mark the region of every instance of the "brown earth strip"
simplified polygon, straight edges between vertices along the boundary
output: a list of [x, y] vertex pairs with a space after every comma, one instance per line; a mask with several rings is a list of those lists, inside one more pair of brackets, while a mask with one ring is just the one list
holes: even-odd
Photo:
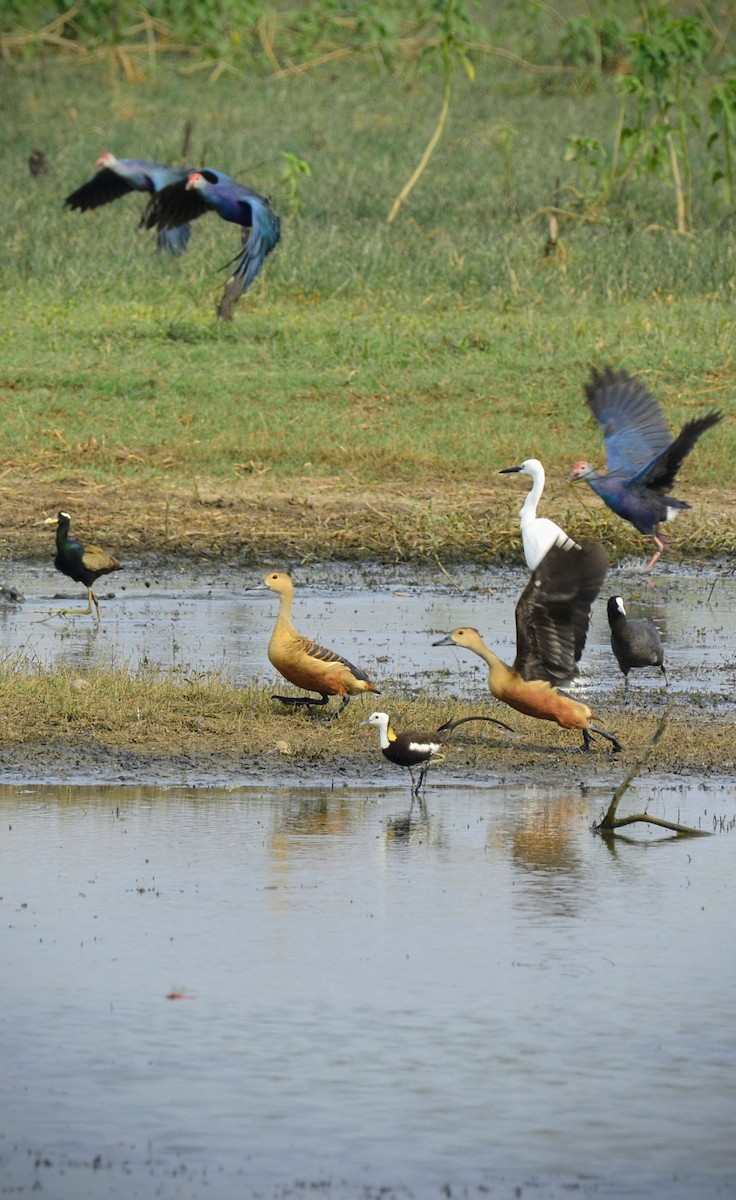
[[[398, 482], [367, 489], [336, 478], [309, 477], [280, 481], [268, 476], [250, 476], [229, 482], [193, 480], [190, 489], [168, 488], [166, 482], [99, 485], [74, 477], [58, 482], [39, 478], [15, 480], [5, 474], [0, 487], [0, 550], [5, 560], [48, 558], [48, 529], [43, 530], [42, 519], [65, 507], [72, 515], [75, 534], [106, 546], [118, 556], [172, 555], [193, 559], [224, 558], [250, 562], [270, 562], [323, 560], [489, 562], [520, 557], [518, 511], [525, 491], [490, 478], [487, 486], [429, 481], [419, 490]], [[736, 551], [736, 507], [724, 493], [687, 486], [687, 496], [693, 508], [667, 529], [673, 558], [719, 557]], [[648, 542], [580, 488], [548, 487], [543, 512], [578, 536], [603, 537], [612, 557], [648, 555]]]

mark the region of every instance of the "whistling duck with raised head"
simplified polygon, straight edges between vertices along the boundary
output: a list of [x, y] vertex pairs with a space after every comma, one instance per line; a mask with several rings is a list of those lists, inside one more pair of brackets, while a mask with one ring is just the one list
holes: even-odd
[[611, 633], [611, 647], [624, 677], [624, 686], [628, 687], [628, 675], [631, 668], [658, 667], [664, 677], [665, 687], [668, 682], [664, 662], [664, 653], [659, 631], [652, 620], [645, 617], [631, 618], [627, 616], [623, 598], [619, 596], [609, 597], [607, 608], [608, 619]]
[[591, 380], [584, 385], [587, 402], [602, 431], [607, 460], [607, 473], [598, 472], [586, 461], [575, 463], [569, 481], [584, 480], [611, 510], [655, 542], [656, 551], [644, 570], [650, 571], [665, 547], [659, 533], [659, 525], [674, 518], [691, 505], [668, 494], [685, 459], [703, 433], [717, 424], [724, 414], [714, 411], [685, 423], [677, 437], [673, 440], [659, 403], [637, 378], [624, 371], [614, 372], [610, 366], [601, 371], [592, 370]]
[[489, 688], [494, 697], [525, 715], [553, 722], [566, 729], [580, 729], [583, 736], [583, 749], [590, 749], [591, 733], [597, 734], [610, 741], [615, 752], [622, 748], [616, 736], [594, 724], [595, 713], [585, 704], [572, 698], [553, 687], [545, 680], [524, 678], [524, 664], [518, 656], [511, 668], [487, 647], [477, 629], [470, 627], [457, 627], [433, 645], [455, 645], [469, 650], [480, 656], [489, 668]]
[[74, 581], [84, 584], [88, 592], [88, 606], [85, 610], [65, 609], [59, 610], [59, 615], [90, 615], [94, 604], [97, 620], [101, 620], [98, 600], [93, 590], [93, 586], [97, 579], [104, 575], [122, 569], [118, 560], [104, 550], [94, 545], [84, 545], [81, 541], [69, 537], [71, 518], [67, 512], [60, 511], [57, 515], [46, 519], [44, 523], [56, 525], [56, 555], [53, 563], [56, 569]]
[[280, 600], [276, 622], [268, 646], [268, 657], [275, 669], [289, 682], [306, 691], [317, 692], [321, 698], [274, 695], [273, 698], [289, 705], [326, 705], [330, 696], [335, 695], [342, 697], [342, 703], [327, 719], [335, 718], [346, 706], [352, 696], [368, 692], [380, 694], [378, 689], [363, 671], [338, 654], [299, 634], [293, 626], [291, 616], [294, 591], [291, 577], [283, 572], [269, 572], [262, 581], [279, 596]]

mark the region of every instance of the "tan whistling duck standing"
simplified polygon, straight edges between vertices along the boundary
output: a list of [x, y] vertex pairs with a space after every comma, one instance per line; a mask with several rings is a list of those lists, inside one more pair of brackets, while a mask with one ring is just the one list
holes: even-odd
[[[442, 747], [454, 729], [463, 724], [478, 721], [492, 722], [513, 733], [508, 725], [491, 717], [482, 716], [462, 718], [452, 722], [448, 721], [432, 733], [422, 732], [414, 730], [397, 733], [394, 729], [388, 714], [381, 711], [375, 711], [360, 725], [373, 725], [378, 728], [381, 750], [386, 759], [397, 765], [408, 769], [411, 777], [411, 795], [418, 798], [431, 761], [437, 758]], [[418, 779], [415, 779], [414, 769], [417, 765], [420, 769]]]
[[332, 694], [343, 697], [341, 704], [327, 719], [335, 718], [347, 705], [351, 696], [369, 692], [380, 694], [379, 690], [361, 669], [352, 665], [347, 659], [298, 633], [292, 624], [291, 615], [294, 591], [290, 576], [283, 572], [269, 572], [262, 581], [280, 597], [278, 614], [268, 646], [268, 657], [273, 666], [287, 681], [307, 691], [317, 692], [321, 698], [275, 695], [271, 697], [289, 705], [325, 705]]
[[582, 730], [584, 751], [590, 749], [591, 733], [596, 733], [610, 741], [615, 752], [622, 749], [617, 737], [592, 723], [595, 713], [585, 704], [559, 691], [545, 679], [525, 679], [523, 663], [518, 653], [513, 668], [507, 665], [487, 647], [477, 629], [470, 627], [457, 627], [433, 645], [456, 645], [471, 650], [485, 661], [489, 669], [489, 688], [494, 697], [520, 712], [538, 719], [552, 721], [564, 728]]

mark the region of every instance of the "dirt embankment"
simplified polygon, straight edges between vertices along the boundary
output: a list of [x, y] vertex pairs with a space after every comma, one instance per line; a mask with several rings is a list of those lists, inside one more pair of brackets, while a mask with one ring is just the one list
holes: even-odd
[[[284, 484], [258, 477], [239, 480], [230, 488], [193, 484], [190, 491], [165, 493], [163, 489], [95, 487], [71, 478], [63, 488], [36, 480], [11, 485], [6, 478], [0, 492], [4, 581], [12, 583], [12, 565], [19, 560], [47, 560], [53, 553], [52, 536], [42, 519], [63, 505], [72, 512], [79, 536], [99, 543], [121, 557], [158, 557], [170, 564], [182, 559], [294, 563], [332, 558], [377, 563], [404, 559], [437, 564], [454, 561], [486, 562], [519, 558], [518, 496], [507, 489], [430, 485], [418, 492], [405, 488], [359, 489], [336, 480], [303, 479]], [[166, 749], [123, 734], [67, 730], [64, 736], [51, 738], [40, 729], [18, 730], [10, 712], [0, 757], [6, 778], [120, 782], [236, 785], [265, 781], [402, 785], [402, 772], [383, 761], [371, 730], [354, 728], [356, 719], [320, 726], [292, 716], [255, 714], [250, 720], [247, 742], [225, 721], [205, 729], [184, 729], [180, 741], [169, 735]], [[574, 785], [597, 779], [616, 784], [647, 747], [666, 704], [659, 688], [639, 689], [633, 704], [623, 706], [620, 695], [605, 701], [605, 723], [620, 738], [625, 752], [613, 757], [603, 745], [587, 756], [573, 753], [578, 736], [510, 714], [520, 736], [508, 744], [489, 737], [458, 737], [432, 776], [463, 779], [476, 785], [502, 776], [544, 782], [551, 770]], [[733, 713], [721, 704], [716, 717], [706, 697], [679, 695], [649, 769], [692, 775], [732, 773], [736, 764]], [[736, 517], [724, 518], [724, 497], [700, 493], [695, 512], [682, 515], [677, 553], [686, 547], [704, 555], [724, 553], [720, 539], [736, 538]], [[574, 524], [575, 532], [604, 536], [612, 554], [646, 554], [644, 539], [597, 507], [574, 510], [587, 521]], [[550, 515], [571, 526], [559, 505], [550, 507]], [[447, 718], [446, 704], [436, 714], [435, 726]]]
[[[0, 545], [6, 563], [14, 558], [41, 559], [49, 554], [50, 534], [42, 519], [63, 507], [72, 514], [74, 531], [82, 538], [102, 545], [117, 555], [165, 555], [272, 562], [338, 559], [373, 561], [491, 561], [518, 558], [520, 548], [518, 509], [524, 493], [491, 479], [486, 487], [429, 480], [420, 488], [395, 483], [366, 488], [335, 478], [306, 478], [281, 481], [267, 475], [214, 483], [194, 479], [188, 488], [130, 483], [102, 487], [73, 477], [60, 484], [34, 478], [12, 482], [6, 475], [0, 488]], [[612, 557], [649, 554], [647, 541], [579, 486], [565, 489], [547, 487], [544, 512], [579, 536], [603, 537]], [[673, 530], [673, 552], [685, 558], [716, 557], [736, 551], [736, 503], [722, 493], [689, 487], [687, 496], [694, 509], [682, 515]]]

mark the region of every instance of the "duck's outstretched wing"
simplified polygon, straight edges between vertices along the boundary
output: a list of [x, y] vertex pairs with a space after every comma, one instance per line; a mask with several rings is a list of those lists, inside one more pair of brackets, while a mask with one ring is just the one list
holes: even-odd
[[583, 542], [581, 546], [566, 550], [553, 546], [532, 575], [516, 606], [517, 653], [513, 668], [526, 680], [544, 680], [559, 687], [574, 678], [586, 642], [592, 604], [599, 592], [608, 569], [608, 555], [600, 542]]

